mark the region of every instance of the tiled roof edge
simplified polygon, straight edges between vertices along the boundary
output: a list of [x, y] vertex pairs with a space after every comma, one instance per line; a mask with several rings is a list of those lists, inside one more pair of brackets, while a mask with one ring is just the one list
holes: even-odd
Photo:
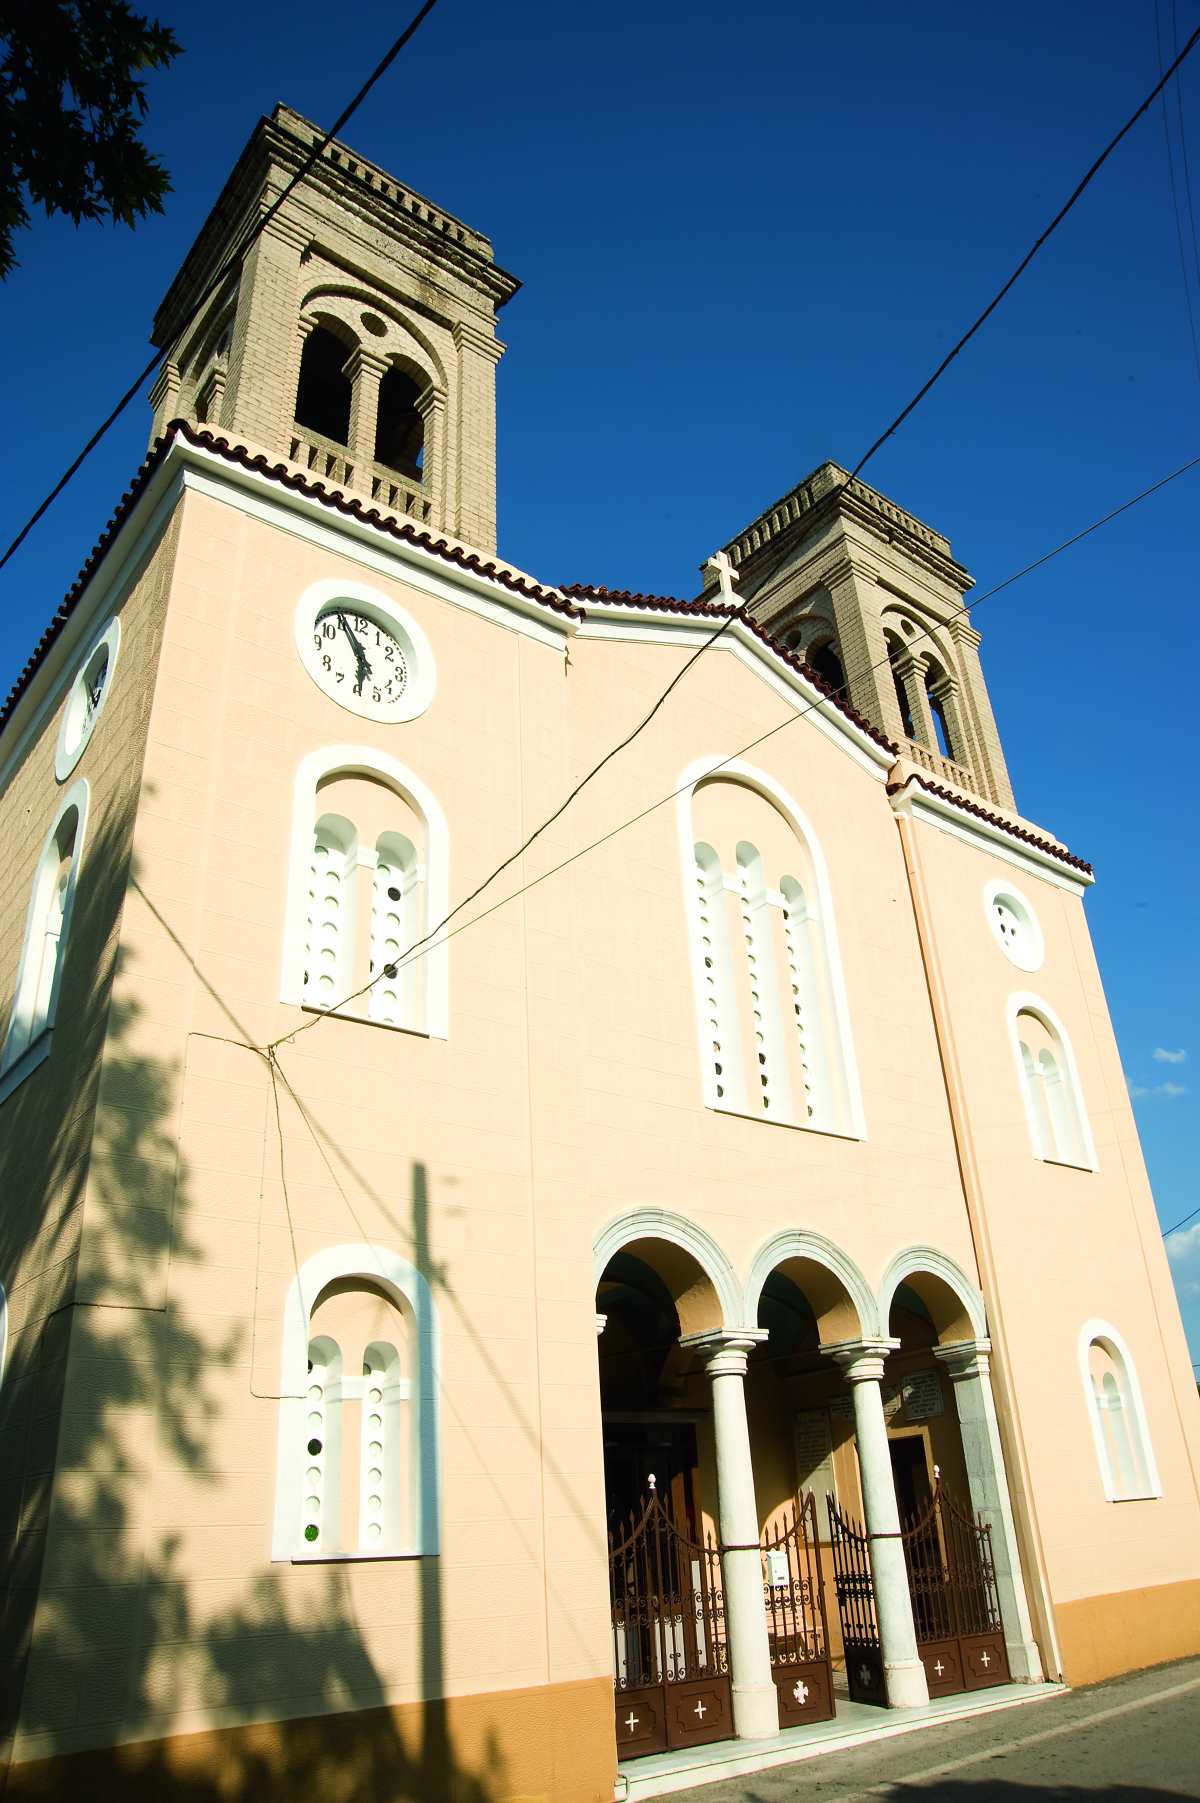
[[41, 635], [0, 708], [0, 728], [2, 732], [128, 518], [161, 465], [176, 437], [308, 496], [406, 543], [410, 543], [462, 568], [484, 576], [567, 617], [580, 621], [586, 617], [584, 611], [560, 592], [531, 581], [472, 552], [451, 545], [416, 526], [367, 507], [359, 499], [288, 469], [282, 460], [272, 462], [265, 454], [255, 454], [228, 438], [194, 428], [185, 420], [175, 419], [156, 442], [135, 475], [81, 569]]
[[1003, 818], [947, 788], [913, 773], [900, 782], [888, 785], [888, 795], [896, 794], [913, 783], [939, 799], [982, 820], [988, 824], [1050, 856], [1090, 877], [1094, 877], [1093, 866], [1054, 842], [1011, 823]]
[[863, 716], [804, 660], [786, 647], [749, 613], [700, 599], [689, 600], [581, 584], [561, 585], [561, 593], [579, 600], [634, 607], [645, 610], [717, 619], [740, 618], [744, 626], [787, 666], [798, 673], [856, 727], [894, 757], [899, 755], [899, 748]]

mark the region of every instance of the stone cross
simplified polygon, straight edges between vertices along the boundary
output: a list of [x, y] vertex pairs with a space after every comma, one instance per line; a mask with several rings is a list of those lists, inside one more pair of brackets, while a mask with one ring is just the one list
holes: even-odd
[[720, 601], [727, 606], [734, 609], [739, 604], [733, 589], [733, 582], [737, 580], [737, 573], [734, 569], [726, 552], [718, 552], [708, 559], [705, 568], [716, 572], [720, 587]]
[[640, 1720], [631, 1710], [631, 1712], [625, 1723], [631, 1735]]

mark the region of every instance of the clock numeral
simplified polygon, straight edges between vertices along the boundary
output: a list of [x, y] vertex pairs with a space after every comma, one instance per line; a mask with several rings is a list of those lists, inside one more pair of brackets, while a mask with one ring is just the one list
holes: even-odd
[[322, 667], [327, 670], [332, 670], [332, 657], [327, 653], [322, 658]]
[[330, 621], [325, 621], [322, 626], [322, 633], [325, 638], [331, 640], [335, 637], [336, 627], [334, 622]]

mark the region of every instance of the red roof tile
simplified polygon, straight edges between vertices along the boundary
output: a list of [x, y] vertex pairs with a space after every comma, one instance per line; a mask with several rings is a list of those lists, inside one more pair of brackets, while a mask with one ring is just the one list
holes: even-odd
[[1072, 854], [1056, 843], [1016, 825], [949, 789], [913, 773], [902, 782], [888, 785], [888, 794], [896, 794], [913, 783], [942, 800], [976, 817], [1001, 830], [1010, 836], [1054, 857], [1066, 865], [1090, 876], [1095, 875], [1092, 865]]

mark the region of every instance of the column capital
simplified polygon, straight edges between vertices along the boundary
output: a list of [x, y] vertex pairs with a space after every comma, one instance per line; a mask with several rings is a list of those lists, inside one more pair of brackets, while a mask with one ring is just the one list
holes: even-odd
[[981, 635], [971, 624], [965, 613], [958, 613], [947, 622], [947, 629], [951, 637], [956, 643], [977, 649], [981, 642]]
[[431, 384], [423, 389], [416, 399], [415, 406], [427, 422], [434, 415], [446, 411], [448, 402], [446, 391]]
[[881, 1337], [841, 1342], [821, 1347], [822, 1352], [833, 1358], [850, 1384], [881, 1381], [886, 1358], [890, 1352], [899, 1349], [901, 1343], [898, 1338]]
[[890, 660], [896, 673], [902, 678], [910, 674], [916, 675], [919, 679], [924, 680], [928, 654], [905, 646]]
[[343, 368], [343, 372], [352, 382], [363, 372], [375, 375], [380, 381], [388, 368], [388, 359], [362, 345], [358, 345], [350, 354]]
[[177, 394], [181, 385], [181, 372], [178, 363], [168, 359], [162, 364], [150, 390], [148, 398], [152, 409], [157, 409], [161, 401], [169, 395]]
[[991, 1340], [986, 1338], [955, 1342], [933, 1348], [935, 1358], [946, 1367], [953, 1382], [988, 1376], [990, 1372]]
[[878, 582], [878, 567], [856, 550], [851, 551], [842, 546], [841, 553], [820, 570], [814, 573], [817, 582], [830, 589], [855, 579], [872, 584]]
[[768, 1337], [768, 1329], [743, 1329], [731, 1330], [721, 1328], [680, 1336], [679, 1345], [700, 1355], [710, 1376], [732, 1375], [745, 1376], [749, 1353], [755, 1345], [764, 1342]]
[[454, 322], [451, 329], [455, 347], [460, 353], [465, 350], [498, 363], [507, 347], [493, 335], [468, 321], [459, 320]]

